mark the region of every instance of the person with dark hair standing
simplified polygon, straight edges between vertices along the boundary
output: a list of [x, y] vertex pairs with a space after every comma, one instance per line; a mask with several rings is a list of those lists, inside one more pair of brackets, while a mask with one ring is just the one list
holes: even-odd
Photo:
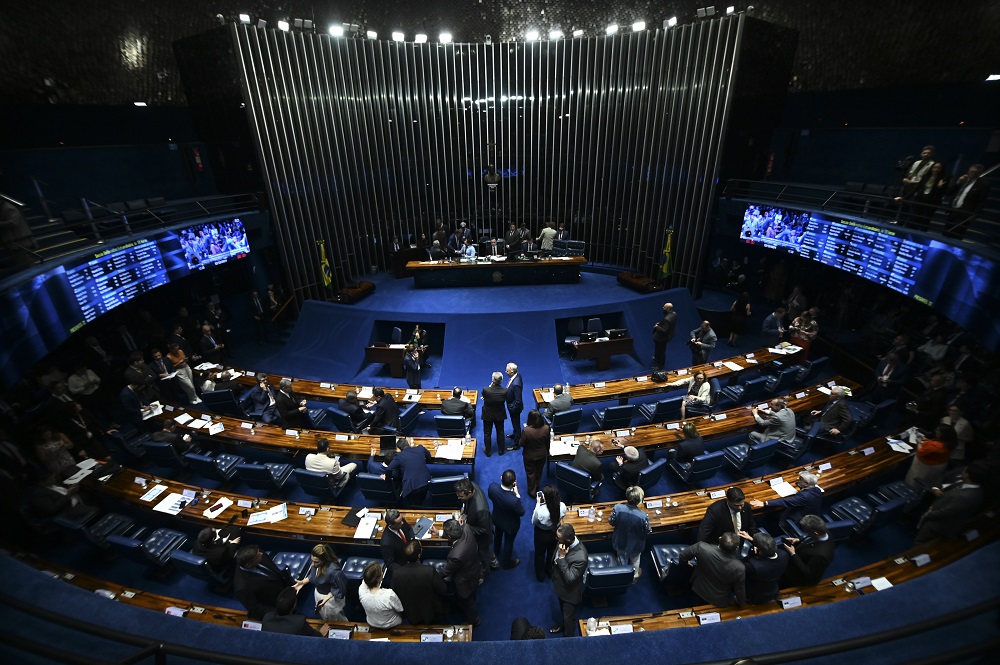
[[658, 370], [663, 369], [665, 362], [665, 358], [666, 346], [674, 337], [678, 315], [673, 311], [674, 305], [668, 302], [663, 305], [663, 318], [653, 327], [653, 340], [654, 344], [653, 369]]
[[558, 490], [553, 485], [548, 485], [541, 491], [536, 493], [535, 497], [536, 503], [531, 519], [534, 529], [533, 535], [534, 547], [534, 568], [536, 577], [539, 582], [543, 582], [546, 575], [551, 575], [556, 547], [556, 537], [555, 530], [566, 513], [567, 507], [561, 500]]
[[726, 607], [734, 601], [741, 607], [746, 601], [745, 578], [745, 566], [738, 558], [740, 539], [736, 533], [726, 532], [720, 536], [716, 545], [700, 541], [683, 550], [680, 556], [681, 563], [693, 566], [697, 562], [692, 582], [692, 590], [698, 597], [718, 607]]
[[744, 493], [739, 487], [729, 487], [726, 492], [726, 497], [711, 504], [707, 510], [699, 526], [697, 537], [698, 541], [713, 544], [718, 542], [721, 535], [728, 532], [732, 532], [749, 540], [758, 530], [755, 525], [753, 512], [750, 505], [746, 503]]
[[947, 228], [944, 232], [945, 237], [956, 238], [963, 238], [969, 224], [982, 209], [988, 197], [990, 187], [989, 183], [981, 178], [984, 169], [984, 165], [976, 163], [970, 166], [967, 173], [958, 178], [952, 188], [951, 210], [948, 217]]
[[796, 586], [811, 586], [818, 583], [834, 557], [835, 543], [829, 535], [825, 521], [817, 515], [806, 515], [799, 522], [799, 526], [806, 535], [803, 539], [793, 538], [785, 538], [782, 543], [790, 556], [789, 564], [781, 580], [781, 587]]
[[403, 553], [406, 563], [395, 567], [392, 578], [392, 587], [402, 603], [404, 616], [412, 624], [417, 625], [441, 623], [444, 611], [442, 598], [447, 592], [446, 585], [434, 567], [421, 564], [423, 547], [419, 540], [410, 540], [404, 548]]
[[318, 630], [311, 627], [304, 616], [295, 612], [297, 597], [296, 589], [292, 587], [287, 587], [278, 594], [275, 608], [269, 611], [263, 616], [261, 631], [305, 636], [326, 637], [329, 632], [329, 625], [325, 624]]
[[412, 344], [406, 345], [403, 361], [407, 386], [411, 389], [421, 389], [421, 375], [420, 377], [421, 364], [418, 349]]
[[499, 563], [493, 552], [494, 527], [487, 497], [480, 487], [467, 478], [463, 478], [455, 483], [454, 488], [461, 505], [459, 521], [464, 525], [471, 527], [475, 536], [484, 577], [489, 575], [488, 570], [499, 568]]
[[284, 589], [293, 585], [287, 570], [280, 570], [273, 561], [261, 551], [257, 545], [251, 544], [242, 546], [236, 553], [237, 567], [234, 576], [235, 596], [247, 610], [248, 615], [251, 619], [260, 620], [267, 612], [275, 609], [278, 595]]
[[482, 571], [475, 538], [471, 528], [454, 519], [448, 519], [443, 526], [443, 532], [450, 546], [445, 567], [440, 572], [446, 582], [450, 580], [454, 583], [456, 600], [465, 615], [467, 621], [474, 627], [481, 624], [476, 601], [476, 591], [482, 576]]
[[779, 582], [789, 563], [789, 556], [786, 550], [778, 550], [774, 540], [769, 534], [762, 531], [754, 534], [752, 553], [744, 560], [745, 570], [745, 582], [747, 601], [751, 604], [763, 604], [776, 601], [779, 591]]
[[520, 563], [520, 559], [514, 558], [513, 553], [514, 542], [520, 527], [520, 519], [525, 513], [523, 502], [517, 487], [515, 471], [508, 469], [502, 473], [500, 483], [495, 482], [491, 483], [488, 489], [488, 495], [493, 504], [492, 516], [494, 527], [494, 559], [499, 560], [505, 570], [516, 566]]
[[529, 496], [534, 496], [539, 488], [550, 445], [550, 428], [536, 408], [528, 413], [526, 425], [522, 432], [521, 440], [523, 464], [527, 481], [527, 488]]
[[203, 528], [198, 534], [195, 544], [192, 549], [192, 554], [203, 557], [213, 572], [220, 575], [228, 575], [235, 565], [235, 546], [240, 543], [241, 538], [227, 539], [221, 537], [220, 532], [212, 528]]
[[364, 570], [362, 583], [359, 587], [359, 600], [366, 613], [366, 622], [371, 626], [385, 629], [392, 628], [402, 623], [403, 605], [393, 589], [382, 589], [383, 573], [382, 565], [378, 562], [372, 562]]
[[560, 524], [556, 530], [557, 550], [555, 556], [555, 565], [552, 572], [553, 587], [561, 608], [562, 623], [550, 629], [550, 633], [562, 632], [565, 637], [575, 636], [577, 630], [577, 618], [579, 605], [582, 601], [584, 580], [588, 565], [588, 551], [576, 536], [574, 528], [568, 524]]
[[731, 313], [730, 328], [728, 343], [729, 347], [735, 347], [738, 342], [738, 336], [746, 332], [747, 319], [751, 316], [750, 299], [749, 292], [743, 291], [740, 295], [733, 303], [730, 309]]
[[483, 402], [482, 411], [482, 418], [484, 430], [484, 453], [488, 458], [492, 453], [492, 435], [495, 428], [499, 448], [502, 454], [504, 450], [504, 422], [506, 418], [507, 389], [502, 386], [502, 373], [494, 372], [491, 378], [491, 384], [483, 389], [481, 393]]
[[386, 574], [391, 579], [396, 567], [401, 566], [406, 561], [404, 553], [406, 545], [415, 540], [415, 535], [412, 527], [397, 509], [389, 507], [384, 516], [385, 525], [380, 542], [380, 555], [386, 568]]
[[151, 403], [160, 399], [160, 392], [158, 384], [159, 377], [155, 374], [145, 362], [141, 351], [134, 351], [129, 356], [129, 365], [124, 371], [124, 378], [126, 383], [141, 386], [142, 393], [147, 402]]
[[427, 494], [427, 485], [432, 477], [426, 465], [432, 461], [432, 457], [428, 450], [421, 445], [413, 445], [404, 437], [399, 437], [396, 444], [397, 448], [397, 453], [386, 467], [386, 473], [381, 476], [383, 480], [394, 473], [398, 473], [402, 482], [402, 494], [405, 504], [409, 506], [422, 505]]

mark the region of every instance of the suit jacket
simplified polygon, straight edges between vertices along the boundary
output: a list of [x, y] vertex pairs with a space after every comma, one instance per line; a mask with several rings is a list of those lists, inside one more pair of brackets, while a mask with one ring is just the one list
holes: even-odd
[[256, 620], [261, 620], [266, 613], [275, 609], [278, 594], [285, 588], [292, 585], [292, 581], [287, 571], [280, 570], [267, 555], [263, 555], [259, 567], [251, 572], [237, 566], [234, 576], [234, 587], [236, 597], [247, 610], [249, 617]]
[[192, 547], [192, 553], [204, 558], [212, 570], [218, 573], [222, 573], [233, 565], [235, 552], [235, 546], [229, 543], [225, 543], [220, 540], [216, 540], [205, 547], [197, 543]]
[[975, 213], [982, 209], [987, 198], [990, 187], [989, 183], [980, 177], [975, 182], [966, 194], [964, 199], [960, 208], [955, 206], [959, 194], [967, 183], [957, 183], [952, 187], [952, 191], [954, 198], [952, 202], [953, 209], [962, 211], [968, 213]]
[[649, 465], [648, 457], [643, 449], [638, 448], [638, 457], [635, 461], [631, 461], [626, 458], [624, 463], [618, 467], [619, 477], [617, 483], [621, 486], [627, 487], [637, 484], [639, 473]]
[[526, 427], [522, 430], [522, 434], [520, 442], [522, 450], [522, 458], [526, 461], [532, 461], [545, 460], [548, 454], [550, 439], [550, 427], [544, 423], [541, 427]]
[[697, 559], [692, 588], [700, 597], [718, 607], [725, 607], [731, 604], [733, 595], [738, 605], [743, 605], [746, 601], [745, 578], [745, 567], [739, 559], [724, 552], [717, 545], [699, 542], [683, 550], [680, 557], [681, 563], [685, 564], [693, 558]]
[[142, 392], [147, 401], [151, 402], [159, 399], [160, 393], [158, 384], [159, 378], [147, 365], [142, 365], [137, 367], [131, 366], [127, 367], [124, 371], [124, 377], [127, 384], [134, 384], [142, 386]]
[[407, 384], [413, 387], [419, 386], [421, 382], [419, 359], [408, 353], [404, 353], [403, 360]]
[[126, 385], [120, 392], [119, 396], [119, 400], [123, 408], [123, 420], [127, 423], [139, 426], [142, 424], [142, 407], [148, 405], [149, 401], [140, 393], [134, 391]]
[[696, 457], [705, 453], [705, 448], [703, 439], [700, 435], [693, 438], [684, 438], [679, 445], [674, 449], [677, 460], [683, 463], [690, 463]]
[[299, 400], [294, 395], [288, 394], [279, 390], [275, 392], [276, 409], [281, 418], [283, 425], [287, 428], [308, 428], [312, 426], [307, 413], [299, 411]]
[[279, 615], [274, 609], [264, 614], [262, 621], [262, 631], [296, 635], [322, 637], [321, 633], [309, 625], [305, 616], [298, 614]]
[[790, 408], [786, 407], [778, 411], [771, 412], [769, 416], [763, 417], [759, 413], [755, 416], [757, 423], [765, 427], [763, 432], [764, 440], [776, 439], [786, 443], [794, 440], [796, 434], [795, 427], [795, 414]]
[[950, 487], [945, 490], [942, 496], [936, 498], [930, 508], [920, 519], [916, 542], [921, 543], [935, 538], [946, 537], [954, 537], [963, 527], [967, 520], [973, 516], [978, 510], [984, 499], [983, 490], [978, 486], [967, 486], [963, 484]]
[[338, 401], [338, 408], [342, 411], [348, 414], [352, 423], [356, 425], [363, 421], [368, 415], [362, 406], [358, 403], [354, 402], [350, 402], [345, 398], [340, 398]]
[[506, 233], [504, 240], [508, 251], [515, 253], [521, 251], [521, 237], [519, 232], [516, 229], [515, 231]]
[[[728, 532], [734, 532], [734, 524], [727, 500], [723, 498], [711, 504], [707, 510], [699, 526], [697, 540], [712, 545], [717, 545], [722, 534]], [[741, 526], [742, 530], [752, 535], [758, 530], [755, 526], [753, 511], [750, 505], [747, 501], [741, 509]]]
[[519, 371], [510, 381], [507, 387], [506, 401], [508, 409], [512, 416], [516, 413], [521, 413], [523, 406], [522, 396], [523, 384], [522, 378]]
[[845, 399], [839, 399], [835, 401], [829, 402], [820, 415], [820, 421], [826, 430], [837, 429], [842, 432], [853, 422], [854, 419]]
[[165, 442], [170, 444], [178, 454], [184, 454], [190, 450], [191, 444], [183, 440], [184, 433], [176, 431], [172, 432], [164, 430], [155, 433], [151, 436], [151, 440], [155, 442]]
[[456, 595], [460, 598], [467, 598], [473, 595], [478, 586], [482, 571], [478, 554], [478, 548], [475, 537], [470, 526], [467, 524], [462, 527], [462, 535], [452, 545], [447, 556], [447, 562], [441, 573], [446, 579], [452, 579], [455, 586]]
[[902, 388], [905, 383], [908, 376], [908, 370], [906, 365], [901, 363], [897, 363], [890, 372], [885, 386], [881, 386], [878, 380], [884, 373], [888, 364], [887, 360], [881, 360], [875, 368], [875, 378], [873, 385], [880, 394], [881, 399], [890, 399], [895, 397]]
[[475, 409], [470, 403], [466, 402], [459, 398], [451, 397], [442, 401], [441, 408], [442, 415], [457, 415], [462, 416], [467, 419], [475, 419]]
[[398, 405], [391, 394], [386, 393], [379, 401], [376, 405], [370, 424], [371, 428], [391, 428], [398, 429], [400, 424], [400, 411]]
[[582, 602], [584, 578], [588, 565], [588, 553], [586, 547], [577, 539], [571, 547], [565, 557], [557, 557], [555, 566], [552, 571], [552, 577], [553, 585], [557, 598], [565, 602], [578, 605]]
[[514, 492], [504, 489], [500, 483], [492, 482], [488, 489], [488, 495], [493, 504], [492, 519], [495, 526], [508, 535], [513, 536], [518, 532], [521, 522], [520, 518], [524, 516], [525, 510], [522, 500]]
[[489, 545], [493, 537], [493, 523], [489, 505], [486, 495], [478, 485], [473, 483], [473, 494], [462, 506], [461, 512], [466, 516], [466, 525], [471, 527], [479, 545], [480, 549]]
[[618, 503], [614, 507], [608, 523], [614, 527], [612, 538], [612, 547], [619, 552], [626, 552], [631, 558], [640, 555], [645, 545], [646, 537], [651, 531], [648, 515], [638, 507], [627, 503]]
[[219, 363], [221, 356], [221, 351], [216, 348], [216, 344], [213, 344], [213, 339], [215, 339], [203, 334], [199, 340], [199, 348], [203, 359], [210, 362]]
[[786, 522], [792, 522], [797, 524], [802, 517], [809, 514], [820, 515], [822, 510], [822, 491], [817, 487], [808, 487], [788, 497], [766, 501], [769, 507], [785, 508], [779, 518], [779, 523]]
[[706, 359], [708, 356], [715, 347], [717, 342], [717, 335], [714, 330], [710, 327], [708, 331], [702, 332], [700, 326], [691, 332], [690, 338], [698, 339], [699, 335], [701, 335], [700, 340], [702, 344], [700, 348], [701, 352]]
[[426, 487], [431, 478], [431, 476], [426, 464], [432, 461], [431, 454], [422, 446], [408, 447], [397, 453], [388, 466], [386, 471], [393, 472], [398, 471], [402, 478], [402, 494], [405, 496]]
[[781, 580], [781, 587], [805, 585], [810, 586], [817, 584], [822, 578], [826, 569], [834, 558], [835, 544], [833, 538], [829, 537], [823, 541], [806, 539], [795, 546], [796, 554], [791, 558], [787, 569]]
[[[148, 364], [150, 371], [154, 374], [159, 382], [161, 373], [170, 374], [175, 370], [172, 361], [167, 356], [163, 356], [160, 361], [150, 361]], [[162, 372], [160, 366], [161, 361], [163, 364]]]
[[585, 471], [590, 475], [592, 481], [603, 481], [604, 473], [603, 466], [598, 457], [583, 445], [580, 445], [572, 462], [572, 466]]
[[446, 585], [434, 567], [417, 562], [410, 562], [403, 566], [398, 566], [394, 569], [392, 579], [392, 588], [402, 603], [405, 617], [411, 624], [419, 625], [440, 623], [443, 612], [443, 604], [441, 598], [446, 592]]
[[[401, 530], [406, 539], [406, 543], [394, 532], [387, 528], [383, 530], [380, 542], [380, 554], [386, 570], [406, 564], [406, 559], [404, 553], [404, 549], [407, 543], [415, 538], [412, 526], [404, 520], [404, 522]], [[393, 570], [393, 582], [395, 574]], [[394, 582], [392, 587], [395, 588]]]
[[778, 318], [772, 313], [765, 318], [762, 324], [762, 333], [772, 336], [777, 339], [779, 338], [779, 327], [783, 328], [787, 330], [787, 323], [784, 317]]
[[779, 582], [789, 563], [789, 556], [787, 551], [779, 546], [775, 559], [764, 558], [755, 555], [748, 557], [745, 561], [745, 581], [747, 600], [750, 604], [761, 604], [773, 601], [777, 598], [779, 591]]
[[[270, 423], [277, 419], [278, 415], [276, 397], [278, 390], [272, 386], [270, 387], [270, 395], [268, 389], [264, 389], [257, 385], [249, 392], [249, 398], [254, 406], [254, 410], [262, 413], [261, 419], [266, 423]], [[272, 395], [275, 396], [275, 406], [270, 404]]]
[[678, 317], [677, 313], [672, 311], [664, 316], [658, 323], [654, 325], [653, 342], [668, 342], [672, 340], [675, 334], [676, 322]]
[[483, 403], [482, 408], [482, 420], [485, 422], [501, 422], [506, 420], [506, 411], [504, 407], [507, 400], [507, 390], [501, 386], [489, 386], [482, 389], [481, 394]]
[[573, 400], [568, 392], [563, 392], [563, 393], [553, 398], [549, 403], [547, 411], [550, 415], [565, 411], [573, 407]]

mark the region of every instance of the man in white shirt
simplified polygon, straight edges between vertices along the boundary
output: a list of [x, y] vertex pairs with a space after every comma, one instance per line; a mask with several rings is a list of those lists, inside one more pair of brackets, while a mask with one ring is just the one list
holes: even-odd
[[355, 472], [358, 464], [352, 463], [341, 465], [338, 456], [331, 455], [329, 449], [329, 440], [321, 437], [317, 442], [317, 452], [308, 454], [305, 459], [305, 470], [330, 474], [330, 485], [331, 489], [341, 488], [349, 482], [351, 474]]

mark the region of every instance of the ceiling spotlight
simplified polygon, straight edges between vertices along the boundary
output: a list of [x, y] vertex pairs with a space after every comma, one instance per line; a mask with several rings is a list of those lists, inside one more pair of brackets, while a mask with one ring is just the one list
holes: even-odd
[[135, 101], [137, 102], [133, 102], [134, 106], [139, 107], [146, 107], [148, 103], [140, 101]]
[[302, 30], [304, 27], [304, 23], [303, 19], [298, 18], [294, 19], [293, 19], [292, 23], [293, 27], [297, 30]]
[[414, 40], [415, 43], [426, 43], [428, 38], [426, 34], [423, 34], [419, 33], [415, 35]]
[[442, 44], [447, 44], [452, 43], [452, 37], [451, 33], [439, 33], [439, 42]]
[[632, 24], [632, 31], [637, 32], [645, 30], [647, 24], [643, 21], [638, 21]]
[[666, 30], [666, 28], [675, 27], [678, 21], [676, 16], [663, 21], [663, 26]]
[[558, 40], [564, 38], [564, 33], [558, 29], [554, 29], [549, 31], [549, 40]]
[[619, 28], [620, 27], [616, 24], [612, 24], [606, 27], [606, 35], [613, 35], [617, 33]]
[[708, 16], [713, 16], [716, 14], [716, 10], [714, 6], [708, 6], [710, 7], [706, 7], [706, 12]]
[[286, 32], [290, 30], [290, 26], [288, 22], [283, 20], [279, 20], [277, 24], [279, 30], [283, 31], [287, 31]]
[[239, 21], [243, 24], [248, 25], [246, 24], [250, 24], [250, 16], [247, 14], [239, 14]]
[[534, 41], [538, 40], [540, 35], [538, 30], [531, 29], [527, 31], [525, 35], [526, 41]]
[[735, 12], [735, 6], [729, 6], [726, 8], [726, 12], [725, 12], [727, 16], [733, 15]]
[[392, 40], [396, 42], [400, 42], [404, 41], [405, 37], [403, 32], [395, 31], [391, 33]]
[[368, 30], [366, 33], [367, 38], [372, 40], [376, 40], [377, 38], [377, 33], [376, 31]]
[[329, 29], [329, 34], [334, 37], [344, 37], [345, 31], [343, 25], [331, 25]]
[[993, 74], [988, 76], [986, 80], [987, 82], [1000, 80], [1000, 74]]
[[314, 23], [312, 20], [306, 19], [303, 22], [303, 26], [304, 30], [309, 31], [315, 30], [314, 29]]
[[576, 29], [578, 30], [574, 30], [572, 34], [574, 38], [578, 38], [583, 36], [584, 34], [584, 30], [582, 29]]

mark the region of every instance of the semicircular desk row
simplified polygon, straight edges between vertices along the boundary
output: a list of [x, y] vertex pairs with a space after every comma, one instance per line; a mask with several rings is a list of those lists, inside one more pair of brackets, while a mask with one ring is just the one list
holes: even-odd
[[[343, 506], [282, 501], [211, 490], [127, 468], [115, 474], [105, 474], [103, 462], [82, 482], [103, 496], [149, 514], [174, 515], [182, 521], [200, 527], [221, 527], [231, 519], [247, 533], [268, 537], [364, 546], [377, 545], [381, 528], [381, 520], [367, 533], [358, 533], [357, 528], [343, 524], [354, 508]], [[801, 471], [810, 471], [820, 476], [820, 484], [827, 495], [843, 492], [859, 483], [897, 468], [910, 460], [914, 452], [901, 453], [891, 448], [884, 436], [814, 463], [709, 489], [680, 492], [668, 497], [646, 497], [645, 504], [654, 534], [697, 527], [710, 504], [721, 496], [728, 487], [741, 487], [748, 500], [774, 500], [779, 496], [771, 481], [794, 480]], [[586, 516], [592, 504], [597, 510], [611, 511], [616, 502], [579, 505], [564, 520], [573, 525], [581, 539], [591, 541], [609, 539], [613, 529], [602, 517], [590, 522]], [[428, 531], [428, 546], [445, 546], [440, 530], [451, 514], [448, 508], [423, 510], [400, 510], [412, 525], [422, 517], [434, 518], [434, 527]], [[249, 506], [256, 498], [263, 507], [253, 508], [260, 513], [285, 505], [280, 521], [260, 521], [261, 515], [247, 515], [239, 504]], [[179, 505], [179, 498], [185, 493], [209, 492], [197, 505]], [[208, 516], [208, 509], [217, 505], [223, 497], [232, 503]], [[763, 513], [774, 509], [765, 508], [755, 512]], [[380, 518], [381, 514], [370, 512], [372, 516]]]
[[[189, 407], [165, 404], [163, 413], [156, 417], [163, 421], [174, 419], [183, 431], [240, 446], [246, 446], [293, 454], [315, 451], [318, 438], [328, 438], [331, 452], [349, 459], [367, 459], [374, 449], [376, 459], [380, 458], [380, 436], [310, 430], [297, 430], [250, 422], [236, 418], [205, 413]], [[578, 437], [592, 436], [604, 444], [603, 458], [619, 455], [625, 446], [654, 450], [676, 447], [684, 438], [680, 430], [682, 421], [678, 420], [617, 430], [597, 430], [561, 437], [552, 444], [549, 461], [565, 461], [573, 458], [572, 447]], [[718, 439], [751, 430], [757, 425], [749, 407], [742, 406], [708, 415], [692, 417], [687, 419], [696, 423], [700, 434], [705, 440]], [[435, 457], [435, 463], [467, 464], [475, 467], [477, 440], [444, 439], [451, 446], [441, 446], [442, 437], [412, 437], [413, 441], [428, 448]], [[819, 408], [828, 400], [830, 387], [837, 384], [856, 391], [861, 385], [837, 375], [828, 381], [798, 389], [784, 397], [793, 412], [800, 414]], [[454, 454], [458, 443], [464, 446], [460, 457]], [[211, 425], [215, 426], [214, 434], [208, 431]]]

